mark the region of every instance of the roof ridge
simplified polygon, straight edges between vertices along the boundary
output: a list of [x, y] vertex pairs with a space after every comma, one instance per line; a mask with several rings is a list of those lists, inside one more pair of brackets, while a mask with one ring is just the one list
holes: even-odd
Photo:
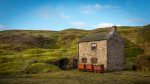
[[108, 38], [112, 33], [110, 32], [98, 32], [100, 33], [89, 34], [82, 38], [81, 38], [79, 42], [83, 42], [94, 41], [107, 40]]

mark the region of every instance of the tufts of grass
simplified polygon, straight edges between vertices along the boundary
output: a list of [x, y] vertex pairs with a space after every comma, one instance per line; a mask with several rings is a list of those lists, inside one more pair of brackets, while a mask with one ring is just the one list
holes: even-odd
[[19, 67], [21, 67], [17, 64], [19, 63], [13, 62], [9, 62], [5, 63], [1, 63], [0, 66], [0, 74], [3, 75], [8, 75], [18, 73]]
[[38, 48], [40, 49], [28, 49], [23, 52], [26, 54], [39, 54], [43, 53], [47, 51], [46, 49], [42, 49]]
[[38, 73], [49, 72], [56, 71], [60, 70], [57, 66], [44, 63], [33, 63], [29, 65], [26, 69], [26, 73], [35, 74], [33, 73]]
[[143, 55], [139, 55], [136, 61], [136, 65], [137, 65], [139, 70], [144, 71], [150, 71], [150, 55], [148, 54], [141, 54]]
[[69, 70], [67, 71], [60, 71], [48, 73], [29, 74], [27, 75], [19, 75], [15, 77], [11, 77], [11, 79], [9, 76], [3, 77], [0, 76], [1, 77], [0, 82], [2, 84], [18, 84], [22, 83], [26, 84], [30, 83], [35, 84], [63, 84], [61, 83], [66, 84], [149, 84], [150, 80], [149, 81], [149, 76], [150, 76], [149, 72], [145, 72], [127, 71], [111, 72], [99, 73], [83, 72], [76, 70]]

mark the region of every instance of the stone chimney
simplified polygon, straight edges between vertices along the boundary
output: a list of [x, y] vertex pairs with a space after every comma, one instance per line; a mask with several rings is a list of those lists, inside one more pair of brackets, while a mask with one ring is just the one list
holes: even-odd
[[113, 25], [115, 26], [112, 26], [112, 31], [114, 31], [112, 32], [117, 31], [117, 26]]

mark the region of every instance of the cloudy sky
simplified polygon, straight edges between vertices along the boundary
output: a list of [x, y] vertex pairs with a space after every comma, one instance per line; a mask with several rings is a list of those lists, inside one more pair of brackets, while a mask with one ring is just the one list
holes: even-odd
[[108, 27], [113, 25], [124, 26], [141, 26], [150, 23], [150, 7], [149, 9], [150, 4], [150, 0], [0, 0], [0, 30], [14, 29], [29, 30], [27, 29], [34, 30], [61, 30], [71, 28], [89, 29], [93, 29], [101, 27]]

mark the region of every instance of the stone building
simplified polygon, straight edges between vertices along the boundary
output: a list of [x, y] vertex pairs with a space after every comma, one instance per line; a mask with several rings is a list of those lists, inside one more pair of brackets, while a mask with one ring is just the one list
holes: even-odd
[[86, 36], [81, 39], [78, 44], [78, 64], [84, 64], [82, 63], [86, 64], [101, 65], [103, 64], [104, 65], [104, 69], [107, 70], [111, 71], [117, 70], [121, 70], [123, 69], [124, 49], [124, 44], [123, 40], [119, 34], [117, 32], [117, 27], [115, 26], [113, 26], [111, 32], [105, 32], [97, 33], [89, 35]]

